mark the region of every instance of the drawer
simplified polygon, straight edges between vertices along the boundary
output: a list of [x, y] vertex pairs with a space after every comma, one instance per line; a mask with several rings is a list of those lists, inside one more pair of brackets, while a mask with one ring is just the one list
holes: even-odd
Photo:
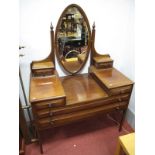
[[120, 103], [116, 103], [108, 105], [98, 107], [91, 109], [84, 110], [76, 112], [75, 112], [68, 114], [64, 114], [56, 116], [43, 118], [36, 121], [39, 128], [41, 131], [41, 129], [50, 128], [63, 125], [66, 124], [80, 120], [87, 119], [85, 118], [93, 117], [97, 115], [107, 113], [111, 111], [118, 110], [126, 109], [128, 105], [128, 102], [118, 102]]
[[56, 107], [51, 109], [50, 107], [50, 109], [48, 108], [40, 110], [37, 110], [35, 114], [36, 114], [37, 118], [40, 118], [52, 116], [63, 114], [70, 113], [82, 110], [85, 110], [90, 108], [94, 108], [100, 106], [117, 102], [128, 101], [130, 96], [130, 94], [122, 94], [124, 95], [113, 96], [108, 98], [104, 100], [94, 101], [95, 102], [90, 102], [80, 105], [67, 106], [63, 107]]
[[101, 62], [99, 63], [95, 63], [95, 67], [98, 68], [106, 68], [104, 69], [108, 68], [110, 68], [114, 65], [113, 64], [112, 62], [104, 63], [106, 62]]
[[51, 118], [43, 118], [45, 119], [40, 119], [36, 121], [37, 127], [40, 129], [38, 130], [48, 129], [46, 128], [51, 128], [52, 127], [54, 123]]
[[53, 75], [54, 73], [54, 69], [39, 69], [37, 70], [32, 70], [33, 76], [37, 77], [38, 76], [44, 76]]
[[63, 106], [65, 105], [65, 98], [58, 98], [60, 99], [55, 99], [47, 101], [35, 102], [37, 103], [33, 104], [33, 106], [35, 109], [36, 110], [44, 109], [47, 108], [51, 108]]
[[109, 92], [109, 95], [118, 95], [127, 93], [131, 93], [132, 89], [132, 86], [131, 85], [129, 86], [122, 87], [110, 89], [108, 92]]

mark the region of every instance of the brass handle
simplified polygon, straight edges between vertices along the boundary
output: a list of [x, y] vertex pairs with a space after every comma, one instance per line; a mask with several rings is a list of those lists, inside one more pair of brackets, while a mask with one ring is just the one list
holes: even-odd
[[120, 90], [121, 94], [125, 93], [125, 90], [121, 90], [121, 92]]
[[119, 110], [121, 108], [117, 107], [116, 106], [116, 110]]
[[54, 125], [54, 122], [50, 120], [50, 124], [53, 125]]

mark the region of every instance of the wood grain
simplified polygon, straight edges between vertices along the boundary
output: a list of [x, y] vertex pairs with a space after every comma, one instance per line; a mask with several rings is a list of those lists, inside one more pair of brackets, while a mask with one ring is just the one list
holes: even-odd
[[90, 73], [93, 73], [108, 89], [109, 89], [125, 86], [131, 85], [134, 83], [130, 80], [120, 72], [116, 69], [115, 68], [103, 69], [97, 69], [93, 66], [91, 66], [90, 69]]
[[61, 84], [61, 82], [58, 76], [54, 75], [53, 76], [41, 77], [31, 77], [30, 92], [30, 100], [31, 104], [34, 102], [38, 101], [42, 101], [56, 98], [61, 97], [65, 97], [65, 93], [63, 88]]
[[87, 74], [81, 74], [83, 75], [71, 76], [66, 76], [61, 78], [62, 84], [66, 93], [66, 99], [67, 105], [83, 102], [93, 101], [98, 99], [102, 99], [108, 97], [107, 93], [96, 83], [92, 77]]
[[33, 70], [40, 69], [53, 69], [54, 67], [54, 65], [52, 61], [47, 61], [43, 62], [39, 62], [33, 63], [32, 68]]

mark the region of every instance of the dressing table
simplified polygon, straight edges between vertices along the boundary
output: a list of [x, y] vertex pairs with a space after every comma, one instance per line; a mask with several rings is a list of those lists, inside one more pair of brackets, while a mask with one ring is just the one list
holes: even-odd
[[[79, 121], [113, 111], [117, 110], [122, 112], [122, 116], [119, 128], [121, 131], [122, 125], [129, 102], [133, 86], [133, 82], [120, 72], [113, 67], [113, 61], [109, 54], [102, 55], [97, 53], [94, 46], [95, 38], [95, 26], [94, 24], [91, 33], [89, 22], [85, 13], [79, 5], [71, 4], [63, 11], [58, 21], [54, 36], [53, 26], [51, 24], [51, 51], [49, 55], [46, 59], [39, 61], [34, 61], [31, 63], [30, 88], [29, 99], [32, 107], [32, 111], [34, 118], [34, 124], [37, 132], [41, 154], [43, 151], [41, 133], [47, 129], [56, 127]], [[62, 69], [67, 75], [63, 77], [60, 77], [55, 65], [55, 54]], [[90, 65], [88, 69], [88, 73], [82, 74], [79, 73], [85, 65], [89, 56], [90, 54]]]

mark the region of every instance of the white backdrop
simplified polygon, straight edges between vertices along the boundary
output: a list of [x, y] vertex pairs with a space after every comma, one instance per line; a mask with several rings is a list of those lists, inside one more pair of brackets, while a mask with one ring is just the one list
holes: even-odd
[[[96, 36], [95, 45], [96, 49], [99, 53], [104, 54], [108, 53], [114, 61], [114, 67], [115, 67], [122, 72], [132, 80], [134, 81], [134, 0], [89, 0], [91, 1], [78, 0], [20, 0], [20, 11], [19, 13], [20, 17], [19, 45], [27, 47], [23, 49], [19, 52], [26, 55], [22, 58], [20, 58], [20, 66], [21, 70], [27, 97], [29, 100], [29, 86], [30, 62], [33, 60], [37, 60], [45, 58], [49, 54], [50, 50], [50, 24], [52, 21], [54, 28], [55, 28], [60, 15], [67, 5], [75, 3], [81, 6], [85, 12], [89, 20], [91, 28], [94, 21], [96, 25]], [[134, 115], [135, 112], [135, 107], [134, 92], [133, 90], [130, 103], [129, 108]], [[56, 67], [58, 71], [60, 76], [63, 76], [64, 74], [59, 67], [56, 61]], [[84, 73], [88, 71], [89, 60], [82, 72]], [[20, 95], [22, 99], [21, 87], [20, 90]], [[23, 98], [22, 101], [24, 103]]]

